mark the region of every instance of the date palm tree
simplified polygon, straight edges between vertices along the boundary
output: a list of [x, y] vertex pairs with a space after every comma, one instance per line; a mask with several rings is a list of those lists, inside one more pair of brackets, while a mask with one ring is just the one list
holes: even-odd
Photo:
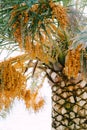
[[[18, 51], [22, 54], [12, 58], [7, 56], [4, 60], [0, 62], [0, 110], [7, 110], [16, 97], [20, 99], [24, 100], [26, 107], [28, 108], [32, 107], [35, 111], [39, 109], [45, 103], [42, 97], [37, 101], [39, 89], [41, 88], [43, 81], [46, 76], [49, 80], [50, 84], [52, 88], [52, 130], [83, 130], [87, 129], [87, 83], [86, 78], [87, 64], [86, 66], [87, 60], [87, 41], [86, 20], [86, 15], [84, 15], [84, 11], [86, 4], [87, 4], [85, 0], [81, 1], [76, 1], [74, 5], [71, 0], [29, 0], [0, 0], [0, 50], [9, 50], [9, 55], [14, 51]], [[29, 78], [31, 81], [31, 88], [27, 87], [28, 82]], [[38, 85], [37, 81], [38, 76], [40, 80]], [[45, 74], [42, 73], [45, 72]]]

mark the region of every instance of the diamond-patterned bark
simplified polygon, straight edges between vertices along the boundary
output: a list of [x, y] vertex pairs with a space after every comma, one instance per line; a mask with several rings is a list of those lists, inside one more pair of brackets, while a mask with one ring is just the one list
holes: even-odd
[[53, 101], [52, 108], [52, 127], [53, 129], [51, 130], [87, 130], [87, 85], [85, 81], [81, 81], [81, 82], [75, 84], [68, 81], [67, 82], [62, 81], [58, 83], [55, 83], [55, 85], [53, 85], [52, 90], [52, 103]]

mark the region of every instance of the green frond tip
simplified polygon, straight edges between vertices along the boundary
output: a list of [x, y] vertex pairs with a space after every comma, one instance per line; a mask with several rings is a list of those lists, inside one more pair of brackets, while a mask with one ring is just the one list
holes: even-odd
[[38, 2], [38, 0], [0, 0], [0, 6], [3, 7], [10, 7], [15, 5], [19, 5], [23, 3], [27, 4], [26, 5], [30, 7], [34, 4]]

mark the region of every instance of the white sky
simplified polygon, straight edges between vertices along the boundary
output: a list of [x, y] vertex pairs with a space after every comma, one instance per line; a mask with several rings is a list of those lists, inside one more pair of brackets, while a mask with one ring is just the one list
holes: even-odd
[[[51, 89], [48, 83], [47, 84], [47, 80], [45, 80], [44, 86], [41, 91], [42, 93], [43, 98], [44, 96], [45, 102], [46, 102], [44, 106], [39, 112], [35, 113], [32, 111], [30, 111], [26, 110], [26, 109], [22, 101], [18, 102], [20, 101], [15, 101], [15, 102], [11, 110], [10, 115], [9, 113], [5, 119], [0, 119], [0, 130], [51, 130]], [[6, 55], [7, 52], [5, 51], [1, 54], [0, 55], [0, 61], [3, 60], [3, 59]], [[16, 52], [15, 55], [17, 54]]]

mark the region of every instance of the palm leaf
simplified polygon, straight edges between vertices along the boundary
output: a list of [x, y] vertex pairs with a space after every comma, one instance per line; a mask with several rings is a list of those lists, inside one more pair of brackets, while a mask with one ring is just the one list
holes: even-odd
[[85, 49], [87, 46], [87, 32], [86, 27], [84, 30], [77, 34], [77, 36], [73, 38], [73, 42], [72, 46], [76, 47], [80, 44], [82, 44], [82, 45]]

